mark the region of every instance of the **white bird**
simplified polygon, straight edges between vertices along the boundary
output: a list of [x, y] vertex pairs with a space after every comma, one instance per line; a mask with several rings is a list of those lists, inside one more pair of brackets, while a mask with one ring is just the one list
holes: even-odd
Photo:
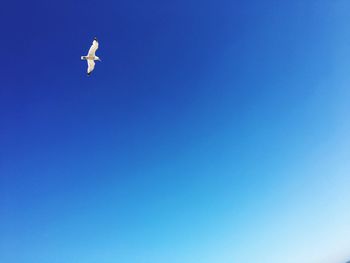
[[88, 52], [88, 55], [86, 56], [81, 56], [82, 61], [83, 60], [87, 60], [88, 65], [87, 74], [89, 76], [94, 69], [95, 65], [95, 60], [100, 61], [102, 60], [97, 56], [96, 57], [95, 53], [98, 48], [99, 44], [97, 38], [95, 37], [91, 46]]

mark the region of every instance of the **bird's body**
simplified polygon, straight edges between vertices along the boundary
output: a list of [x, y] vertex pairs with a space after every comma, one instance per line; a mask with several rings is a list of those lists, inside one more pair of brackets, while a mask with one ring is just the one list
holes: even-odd
[[81, 59], [84, 60], [101, 60], [96, 56], [82, 56]]
[[101, 61], [99, 57], [95, 55], [95, 53], [98, 48], [99, 44], [97, 38], [95, 37], [93, 41], [92, 45], [89, 50], [87, 56], [81, 56], [82, 61], [83, 60], [87, 60], [88, 66], [87, 73], [89, 76], [94, 69], [95, 65], [95, 61]]

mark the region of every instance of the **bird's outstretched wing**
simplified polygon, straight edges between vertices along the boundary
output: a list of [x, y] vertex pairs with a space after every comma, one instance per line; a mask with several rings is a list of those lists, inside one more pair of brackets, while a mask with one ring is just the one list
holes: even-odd
[[89, 58], [91, 55], [92, 57], [95, 56], [95, 53], [98, 48], [99, 44], [98, 45], [98, 41], [96, 37], [93, 41], [92, 45], [89, 50], [88, 53]]
[[95, 62], [92, 60], [87, 60], [88, 65], [87, 74], [90, 75], [92, 71], [93, 71], [95, 66]]

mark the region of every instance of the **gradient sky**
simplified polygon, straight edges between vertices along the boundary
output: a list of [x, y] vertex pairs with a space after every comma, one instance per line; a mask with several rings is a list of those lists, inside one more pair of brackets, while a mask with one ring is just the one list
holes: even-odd
[[[342, 263], [350, 259], [350, 2], [345, 0], [303, 1], [252, 0], [244, 1], [198, 1], [123, 0], [43, 1], [5, 1], [0, 10], [1, 35], [0, 136], [0, 263], [227, 263], [248, 262], [271, 263]], [[101, 44], [97, 54], [101, 59], [90, 78], [86, 76], [86, 63], [79, 58], [86, 53], [95, 35]]]

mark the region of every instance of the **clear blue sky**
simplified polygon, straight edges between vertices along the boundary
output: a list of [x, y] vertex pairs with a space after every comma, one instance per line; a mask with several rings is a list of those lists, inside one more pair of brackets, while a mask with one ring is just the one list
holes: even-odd
[[[17, 263], [229, 263], [235, 262], [284, 263], [323, 263], [344, 262], [350, 258], [350, 30], [350, 2], [345, 0], [305, 1], [252, 0], [248, 1], [184, 1], [139, 0], [107, 1], [7, 1], [2, 3], [0, 21], [1, 25], [0, 146], [0, 262]], [[91, 77], [86, 77], [86, 63], [79, 58], [85, 54], [95, 36], [99, 37], [100, 47], [97, 53], [101, 59]]]

